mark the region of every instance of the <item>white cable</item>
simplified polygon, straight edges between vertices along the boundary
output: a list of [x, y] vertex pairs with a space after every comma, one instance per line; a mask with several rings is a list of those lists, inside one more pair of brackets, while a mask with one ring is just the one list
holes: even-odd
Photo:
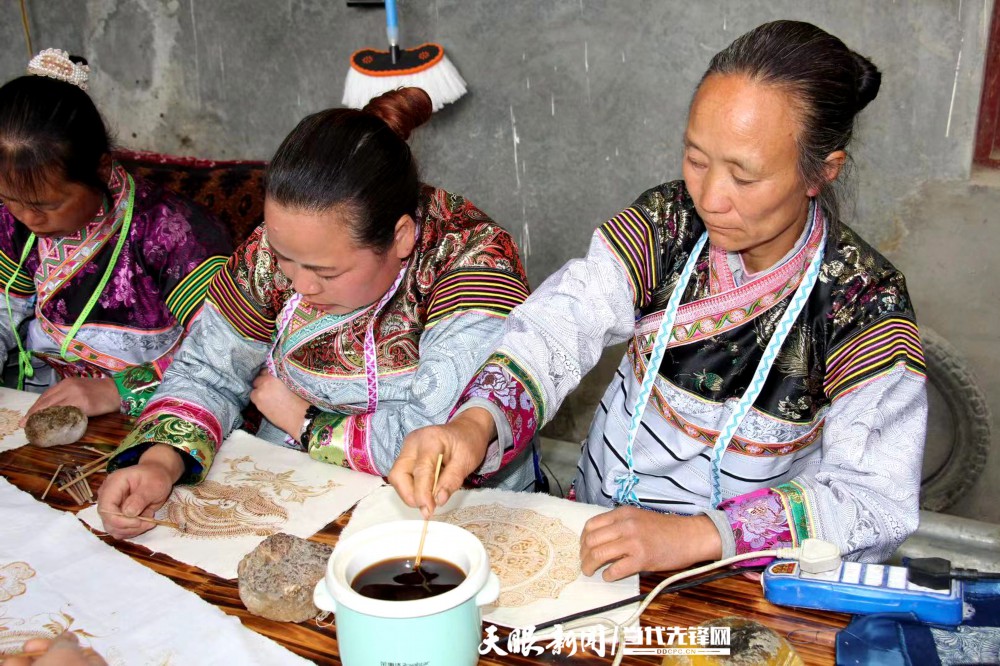
[[[746, 553], [727, 558], [698, 567], [677, 573], [667, 578], [650, 591], [633, 614], [621, 624], [604, 617], [588, 617], [571, 622], [562, 627], [563, 631], [585, 626], [601, 626], [609, 628], [614, 632], [617, 648], [613, 666], [619, 666], [624, 655], [624, 628], [639, 620], [643, 612], [663, 589], [681, 580], [722, 567], [751, 559], [772, 558], [791, 560], [805, 560], [815, 566], [809, 567], [816, 571], [831, 570], [840, 565], [839, 552], [834, 544], [817, 539], [805, 539], [800, 547], [780, 548]], [[533, 637], [543, 640], [552, 636], [544, 633]]]

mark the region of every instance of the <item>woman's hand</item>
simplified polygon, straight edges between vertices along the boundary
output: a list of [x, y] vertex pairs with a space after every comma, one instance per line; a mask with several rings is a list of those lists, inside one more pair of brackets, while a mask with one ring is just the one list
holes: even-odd
[[303, 423], [309, 403], [294, 393], [278, 379], [270, 374], [264, 368], [254, 381], [250, 399], [265, 418], [293, 438], [298, 439], [300, 429]]
[[53, 639], [32, 639], [25, 642], [22, 648], [22, 652], [27, 653], [45, 652], [37, 657], [10, 657], [0, 662], [0, 666], [107, 666], [105, 660], [91, 649], [81, 647], [75, 634], [69, 632], [65, 632]]
[[88, 417], [120, 412], [121, 401], [115, 381], [109, 378], [98, 379], [88, 378], [67, 378], [60, 381], [45, 391], [26, 413], [20, 424], [22, 428], [30, 415], [42, 409], [53, 406], [74, 406], [82, 410]]
[[[419, 507], [426, 518], [432, 515], [435, 507], [444, 504], [455, 490], [460, 488], [467, 477], [482, 465], [490, 442], [497, 437], [495, 424], [489, 411], [473, 407], [462, 412], [445, 425], [424, 427], [412, 432], [405, 438], [399, 455], [388, 476], [389, 481], [406, 504], [412, 507]], [[432, 497], [438, 454], [442, 455], [442, 466], [437, 486], [437, 491]]]
[[154, 524], [133, 517], [140, 515], [151, 518], [170, 496], [173, 486], [183, 473], [185, 468], [181, 454], [171, 446], [157, 443], [145, 451], [136, 465], [117, 470], [107, 477], [98, 492], [98, 511], [101, 516], [105, 530], [116, 539], [130, 538], [149, 530]]
[[665, 514], [625, 505], [587, 520], [581, 538], [580, 556], [582, 572], [588, 576], [593, 575], [602, 565], [611, 564], [602, 574], [605, 581], [614, 581], [642, 571], [663, 571], [683, 569], [698, 562], [719, 560], [722, 552], [721, 538], [712, 520], [705, 515], [687, 516]]

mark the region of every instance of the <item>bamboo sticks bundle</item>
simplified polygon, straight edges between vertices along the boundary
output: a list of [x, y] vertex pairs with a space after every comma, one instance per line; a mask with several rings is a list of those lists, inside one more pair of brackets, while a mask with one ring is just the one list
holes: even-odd
[[68, 493], [73, 500], [78, 504], [92, 503], [95, 499], [89, 483], [84, 476], [74, 476], [74, 474], [82, 474], [82, 468], [79, 466], [75, 466], [75, 472], [64, 468], [57, 476], [56, 480], [62, 482], [59, 489]]
[[41, 497], [42, 501], [47, 496], [54, 483], [59, 482], [57, 489], [68, 493], [73, 500], [79, 504], [95, 502], [95, 497], [87, 478], [104, 467], [104, 463], [113, 456], [113, 452], [102, 453], [101, 457], [82, 466], [76, 465], [69, 468], [66, 463], [60, 464], [47, 486]]

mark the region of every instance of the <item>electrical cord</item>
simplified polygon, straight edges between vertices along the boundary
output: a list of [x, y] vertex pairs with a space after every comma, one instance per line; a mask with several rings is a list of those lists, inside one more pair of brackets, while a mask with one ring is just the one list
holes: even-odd
[[[751, 559], [774, 558], [798, 561], [802, 570], [814, 573], [833, 570], [842, 564], [838, 548], [834, 544], [817, 539], [804, 539], [799, 547], [773, 549], [746, 553], [727, 558], [674, 574], [660, 583], [647, 594], [634, 613], [626, 620], [619, 624], [607, 618], [599, 617], [574, 621], [563, 626], [562, 631], [571, 630], [579, 627], [599, 625], [610, 629], [614, 632], [617, 648], [613, 666], [619, 666], [624, 656], [624, 628], [638, 621], [642, 614], [654, 599], [668, 587], [679, 581], [726, 566]], [[541, 640], [551, 636], [534, 636]]]
[[933, 589], [949, 589], [952, 580], [972, 581], [985, 580], [1000, 580], [1000, 572], [982, 572], [974, 569], [960, 568], [953, 568], [949, 560], [938, 557], [929, 558], [904, 558], [903, 563], [907, 568], [907, 579], [916, 585]]
[[[584, 618], [640, 602], [645, 598], [646, 594], [640, 594], [613, 603], [583, 611], [540, 624], [535, 627], [535, 632], [542, 631], [558, 625], [563, 625]], [[696, 579], [674, 584], [661, 590], [661, 594], [674, 593], [702, 585], [714, 581], [748, 573], [758, 573], [764, 570], [766, 566], [753, 566], [737, 569], [732, 569], [711, 574]]]

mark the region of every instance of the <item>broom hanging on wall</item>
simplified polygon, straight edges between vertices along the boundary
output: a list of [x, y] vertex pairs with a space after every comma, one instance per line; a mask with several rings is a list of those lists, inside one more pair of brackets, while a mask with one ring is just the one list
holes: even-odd
[[367, 48], [356, 51], [351, 57], [351, 66], [347, 74], [342, 102], [347, 107], [362, 108], [373, 98], [390, 90], [408, 86], [418, 87], [427, 92], [432, 101], [434, 111], [440, 110], [444, 105], [455, 101], [466, 93], [466, 84], [457, 70], [445, 54], [442, 45], [434, 43], [426, 43], [411, 49], [399, 49], [399, 31], [396, 0], [385, 0], [387, 34], [389, 46], [388, 52]]

